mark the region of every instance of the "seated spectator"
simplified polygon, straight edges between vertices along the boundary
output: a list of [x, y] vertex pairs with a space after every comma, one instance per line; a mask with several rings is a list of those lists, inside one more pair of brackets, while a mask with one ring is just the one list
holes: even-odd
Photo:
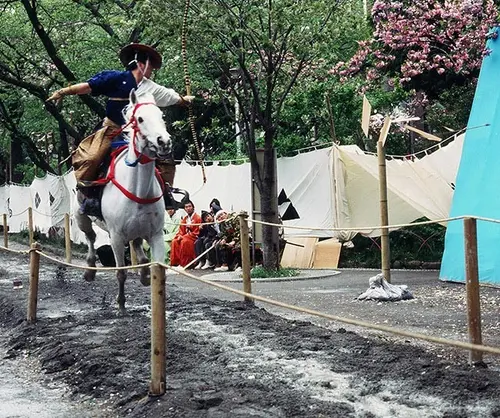
[[182, 218], [180, 214], [177, 211], [173, 204], [167, 206], [166, 211], [164, 227], [165, 254], [165, 262], [169, 265], [170, 261], [171, 243], [178, 232]]
[[[212, 247], [217, 238], [218, 233], [213, 224], [209, 224], [215, 220], [210, 212], [202, 211], [201, 217], [203, 223], [209, 223], [200, 227], [200, 231], [197, 239], [195, 243], [195, 247], [196, 259], [203, 253]], [[213, 268], [216, 262], [215, 255], [215, 250], [212, 248], [209, 252], [199, 259], [199, 261], [195, 268], [196, 269], [206, 269]]]
[[[163, 232], [164, 233], [165, 249], [165, 263], [170, 264], [170, 259], [171, 243], [177, 233], [178, 232], [181, 220], [181, 216], [177, 212], [175, 207], [173, 204], [169, 204], [166, 209]], [[143, 243], [143, 247], [149, 256], [150, 250], [150, 246], [145, 240]]]
[[239, 221], [237, 217], [234, 217], [234, 214], [229, 215], [226, 211], [220, 210], [216, 215], [215, 221], [219, 224], [220, 231], [218, 237], [218, 242], [215, 248], [216, 258], [216, 263], [217, 265], [214, 271], [228, 271], [231, 264], [232, 266], [233, 258], [233, 251], [240, 249], [240, 232]]
[[173, 239], [171, 245], [171, 252], [170, 256], [171, 262], [171, 266], [185, 266], [195, 259], [195, 243], [199, 233], [200, 226], [202, 219], [195, 211], [194, 204], [190, 201], [186, 201], [184, 205], [184, 210], [186, 211], [187, 215], [182, 218], [180, 225], [179, 230]]
[[219, 200], [217, 198], [213, 198], [209, 205], [209, 210], [215, 220], [215, 216], [217, 213], [218, 212], [222, 210]]

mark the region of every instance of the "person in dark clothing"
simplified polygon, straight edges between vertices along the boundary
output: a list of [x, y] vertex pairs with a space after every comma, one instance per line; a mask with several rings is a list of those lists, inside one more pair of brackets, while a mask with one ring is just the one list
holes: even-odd
[[[209, 223], [201, 226], [197, 241], [195, 243], [195, 249], [196, 257], [198, 257], [204, 252], [212, 247], [217, 238], [218, 233], [213, 224], [209, 224], [215, 220], [210, 212], [202, 211], [201, 215], [203, 223]], [[216, 262], [215, 251], [213, 247], [206, 255], [201, 258], [195, 268], [196, 269], [201, 269], [205, 270], [214, 267]]]
[[228, 214], [225, 210], [220, 210], [216, 215], [215, 219], [219, 226], [218, 241], [216, 247], [216, 256], [217, 266], [213, 271], [220, 272], [224, 272], [230, 270], [229, 266], [233, 266], [233, 252], [240, 249], [240, 234], [239, 221], [235, 214]]
[[217, 198], [213, 198], [209, 205], [210, 212], [214, 218], [217, 213], [218, 212], [222, 210], [220, 202]]

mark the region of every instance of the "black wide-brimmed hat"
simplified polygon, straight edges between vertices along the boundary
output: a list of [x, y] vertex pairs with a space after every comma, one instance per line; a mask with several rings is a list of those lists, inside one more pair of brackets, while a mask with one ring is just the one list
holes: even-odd
[[157, 69], [161, 68], [162, 62], [162, 56], [155, 49], [150, 46], [144, 44], [136, 43], [132, 43], [122, 48], [119, 54], [119, 58], [122, 64], [126, 67], [136, 58], [136, 54], [139, 53], [146, 54], [149, 58], [150, 63], [153, 68]]

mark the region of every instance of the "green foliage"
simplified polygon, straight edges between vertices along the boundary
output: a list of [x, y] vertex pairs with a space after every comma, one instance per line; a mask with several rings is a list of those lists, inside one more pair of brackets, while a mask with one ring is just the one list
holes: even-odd
[[466, 126], [473, 100], [476, 86], [476, 80], [473, 80], [461, 86], [453, 86], [441, 93], [438, 98], [430, 103], [426, 109], [426, 122], [429, 127], [429, 131], [441, 137], [446, 137], [450, 135], [450, 131], [447, 128], [457, 131]]
[[[445, 227], [435, 224], [430, 224], [404, 228], [396, 231], [392, 231], [389, 235], [390, 244], [391, 266], [400, 268], [405, 267], [411, 268], [420, 267], [422, 262], [439, 263], [441, 260], [444, 249], [444, 245]], [[380, 238], [369, 238], [358, 234], [352, 241], [355, 247], [351, 248], [343, 247], [341, 253], [339, 264], [340, 268], [380, 268], [381, 263], [380, 242]], [[421, 218], [419, 221], [426, 220]]]
[[299, 271], [295, 269], [291, 268], [281, 268], [277, 270], [269, 269], [265, 268], [261, 266], [257, 266], [251, 269], [251, 278], [257, 279], [262, 278], [277, 278], [290, 277], [294, 277], [299, 275]]

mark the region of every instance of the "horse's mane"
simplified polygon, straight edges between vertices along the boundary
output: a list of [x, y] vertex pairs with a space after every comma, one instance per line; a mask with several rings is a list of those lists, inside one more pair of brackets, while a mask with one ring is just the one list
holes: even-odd
[[[144, 92], [140, 94], [139, 95], [136, 91], [137, 97], [137, 98], [138, 103], [148, 102], [149, 103], [156, 103], [155, 99], [152, 93], [148, 92]], [[123, 116], [126, 121], [128, 121], [131, 115], [132, 109], [133, 111], [133, 106], [131, 102], [129, 100], [129, 102], [124, 108], [122, 111]]]

